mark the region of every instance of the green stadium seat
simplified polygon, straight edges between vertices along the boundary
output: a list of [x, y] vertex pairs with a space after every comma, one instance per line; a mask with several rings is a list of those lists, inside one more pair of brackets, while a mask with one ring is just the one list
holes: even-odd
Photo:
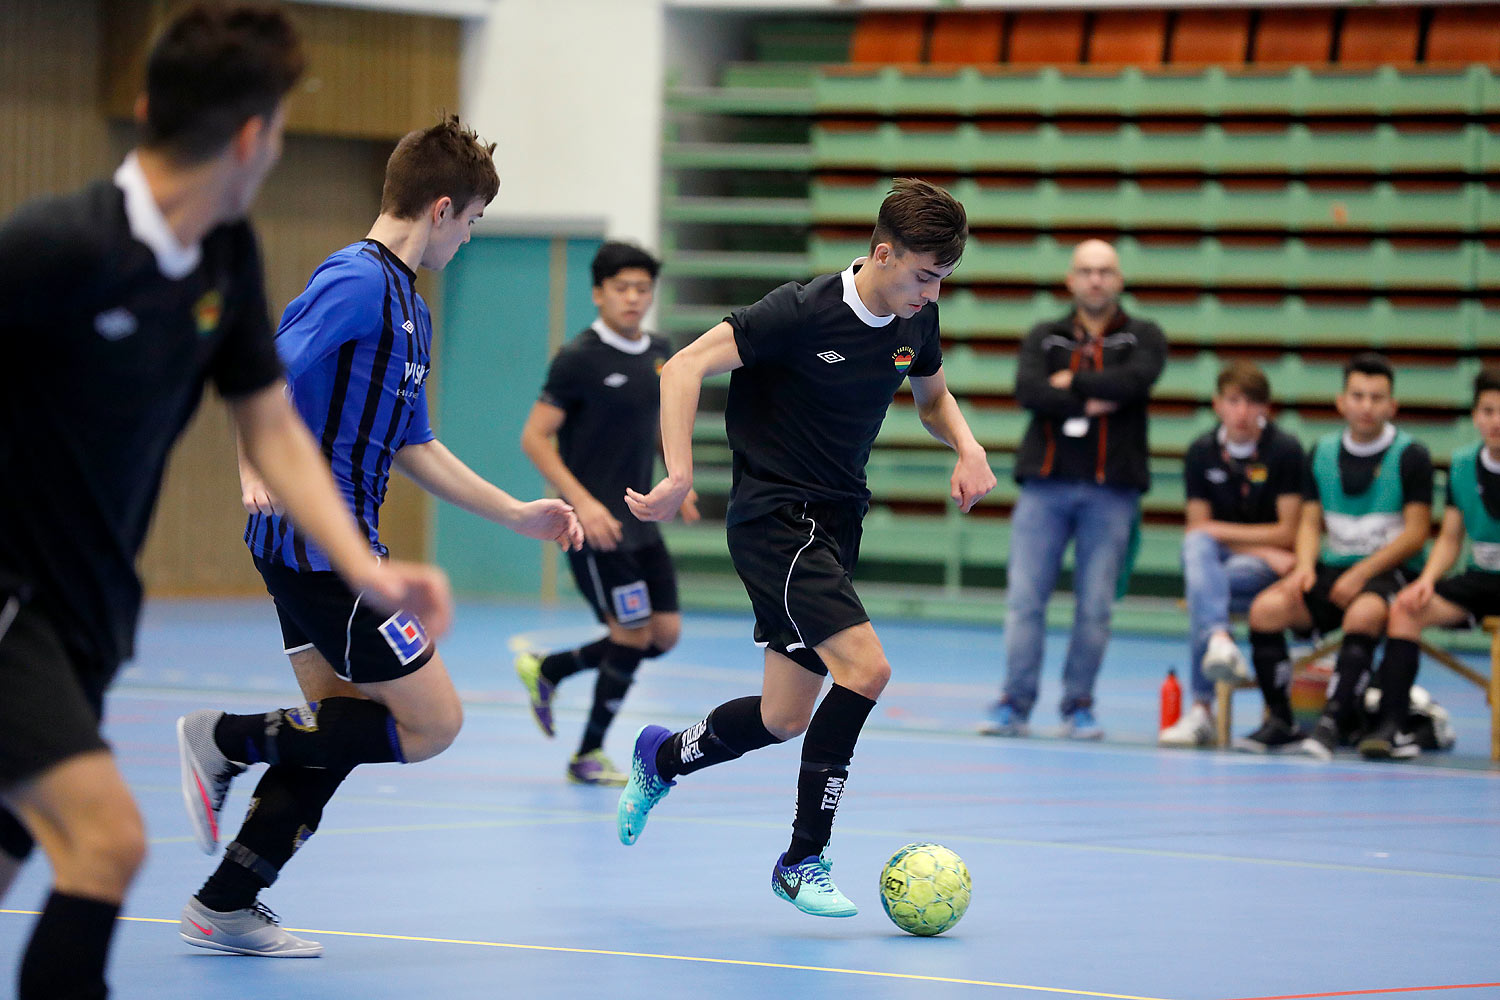
[[1002, 354], [986, 351], [977, 351], [970, 345], [958, 344], [944, 351], [943, 369], [948, 387], [956, 394], [964, 395], [985, 394], [1014, 395], [1017, 357], [1010, 353]]
[[683, 142], [668, 142], [663, 145], [663, 166], [668, 168], [691, 169], [806, 171], [814, 164], [810, 145], [787, 143]]
[[662, 198], [662, 219], [668, 222], [722, 224], [748, 224], [805, 226], [812, 222], [812, 209], [808, 199], [785, 198], [731, 197], [714, 197], [672, 195]]
[[1193, 439], [1216, 425], [1216, 419], [1210, 407], [1203, 407], [1190, 414], [1163, 413], [1154, 410], [1149, 417], [1148, 440], [1152, 455], [1182, 455]]
[[[760, 278], [776, 282], [791, 280], [805, 280], [813, 274], [808, 256], [797, 253], [739, 251], [674, 250], [664, 252], [664, 267], [675, 277], [724, 278]], [[847, 266], [849, 257], [833, 271]]]
[[1152, 398], [1206, 401], [1212, 397], [1216, 378], [1222, 366], [1220, 359], [1212, 351], [1201, 351], [1188, 358], [1170, 358], [1153, 389]]

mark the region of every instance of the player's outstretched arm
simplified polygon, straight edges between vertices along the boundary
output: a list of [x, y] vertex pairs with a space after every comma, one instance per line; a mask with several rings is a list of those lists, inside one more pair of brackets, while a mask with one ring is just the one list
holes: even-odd
[[721, 322], [671, 358], [661, 371], [661, 441], [667, 476], [646, 495], [627, 488], [625, 500], [632, 513], [641, 521], [666, 521], [675, 516], [692, 489], [692, 431], [703, 379], [743, 366], [729, 322]]
[[312, 537], [353, 590], [364, 592], [377, 604], [389, 610], [403, 609], [420, 616], [429, 635], [442, 635], [452, 623], [452, 594], [445, 574], [435, 567], [376, 559], [366, 538], [358, 529], [334, 483], [330, 469], [312, 437], [284, 393], [284, 386], [279, 382], [258, 392], [228, 401], [245, 458], [301, 529]]
[[975, 438], [946, 383], [944, 373], [940, 369], [935, 374], [925, 377], [914, 377], [909, 379], [922, 423], [931, 435], [954, 450], [959, 455], [950, 482], [950, 495], [963, 512], [967, 512], [996, 486], [997, 480], [987, 461], [986, 454]]
[[436, 439], [420, 444], [408, 444], [397, 452], [394, 460], [397, 468], [429, 493], [456, 506], [529, 537], [547, 541], [556, 541], [566, 550], [578, 549], [583, 543], [583, 533], [570, 505], [561, 500], [549, 498], [527, 502], [520, 501], [480, 476]]

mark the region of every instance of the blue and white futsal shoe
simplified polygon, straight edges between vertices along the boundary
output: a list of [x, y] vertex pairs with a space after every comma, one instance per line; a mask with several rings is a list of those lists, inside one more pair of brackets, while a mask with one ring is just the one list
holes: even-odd
[[655, 765], [658, 748], [673, 734], [666, 727], [647, 724], [638, 731], [635, 742], [629, 779], [621, 794], [617, 809], [618, 836], [622, 844], [633, 845], [643, 830], [650, 811], [668, 792], [675, 782], [663, 781]]
[[857, 914], [858, 908], [831, 881], [831, 862], [820, 855], [809, 857], [793, 865], [783, 864], [783, 857], [778, 857], [773, 870], [771, 882], [774, 893], [808, 914], [827, 917], [850, 917]]

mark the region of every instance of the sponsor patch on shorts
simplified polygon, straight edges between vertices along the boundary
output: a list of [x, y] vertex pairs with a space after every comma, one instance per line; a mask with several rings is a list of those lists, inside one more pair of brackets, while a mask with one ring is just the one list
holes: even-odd
[[611, 592], [614, 615], [617, 621], [622, 624], [629, 624], [649, 617], [652, 612], [646, 583], [639, 580], [629, 584], [613, 588]]
[[418, 619], [407, 611], [398, 611], [378, 627], [380, 633], [392, 649], [401, 665], [408, 665], [428, 647], [428, 639]]

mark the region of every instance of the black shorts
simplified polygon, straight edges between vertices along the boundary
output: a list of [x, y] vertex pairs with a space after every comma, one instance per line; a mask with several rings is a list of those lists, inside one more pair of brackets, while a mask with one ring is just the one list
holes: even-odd
[[99, 732], [104, 694], [115, 673], [114, 665], [99, 664], [66, 645], [63, 630], [48, 616], [13, 592], [0, 591], [0, 789], [26, 781], [76, 755], [108, 748]]
[[275, 603], [287, 655], [315, 648], [342, 678], [358, 684], [393, 680], [414, 673], [431, 659], [436, 650], [416, 616], [401, 610], [392, 615], [376, 609], [351, 590], [337, 573], [326, 571], [300, 572], [254, 556], [254, 563]]
[[1500, 573], [1471, 570], [1455, 576], [1439, 580], [1434, 587], [1436, 595], [1460, 607], [1469, 614], [1468, 626], [1475, 628], [1484, 617], [1500, 616]]
[[[1341, 628], [1346, 609], [1341, 608], [1330, 600], [1328, 594], [1335, 582], [1350, 567], [1344, 566], [1334, 566], [1319, 562], [1316, 566], [1316, 580], [1312, 588], [1303, 595], [1305, 603], [1317, 633], [1327, 633]], [[1359, 593], [1373, 593], [1385, 599], [1388, 604], [1405, 585], [1410, 582], [1404, 570], [1399, 567], [1374, 576]]]
[[639, 628], [648, 624], [653, 613], [677, 612], [679, 608], [675, 569], [664, 543], [659, 538], [654, 544], [640, 549], [601, 551], [586, 547], [568, 554], [570, 567], [577, 587], [588, 601], [599, 621], [605, 624], [614, 621], [627, 628]]
[[756, 617], [754, 641], [788, 656], [809, 670], [826, 675], [826, 669], [813, 649], [842, 630], [870, 620], [851, 582], [858, 557], [863, 511], [860, 505], [845, 504], [793, 503], [727, 528], [728, 548], [735, 568], [749, 596]]

